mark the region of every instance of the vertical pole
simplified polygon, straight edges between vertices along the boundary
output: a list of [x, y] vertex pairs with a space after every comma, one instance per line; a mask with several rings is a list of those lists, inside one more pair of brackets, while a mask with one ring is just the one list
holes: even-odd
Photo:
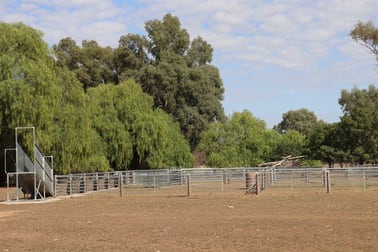
[[190, 194], [190, 175], [188, 175], [186, 176], [187, 180], [187, 195], [189, 198]]
[[83, 185], [84, 187], [83, 190], [85, 194], [87, 192], [86, 185], [86, 173], [84, 173], [83, 176], [84, 181], [84, 185]]
[[259, 195], [260, 189], [260, 188], [259, 173], [257, 172], [255, 173], [256, 187], [256, 195]]
[[247, 173], [245, 174], [246, 178], [246, 187], [247, 193], [248, 191], [251, 187], [253, 184], [253, 174], [251, 173]]
[[16, 187], [17, 193], [16, 200], [19, 201], [19, 195], [18, 191], [19, 187], [19, 178], [18, 174], [19, 170], [18, 163], [18, 153], [19, 155], [17, 148], [18, 150], [18, 141], [17, 130], [17, 126], [15, 129], [15, 135], [16, 151]]
[[69, 177], [70, 183], [69, 192], [70, 190], [70, 197], [72, 194], [72, 176], [70, 173], [70, 179]]
[[9, 174], [7, 174], [7, 201], [10, 201], [9, 190]]
[[271, 185], [275, 184], [274, 183], [274, 171], [272, 167], [270, 171], [271, 179]]
[[153, 180], [153, 190], [155, 193], [155, 187], [156, 179], [155, 176], [156, 178], [155, 173], [154, 171]]
[[365, 191], [366, 189], [366, 173], [364, 170], [363, 175], [363, 187]]
[[223, 169], [223, 184], [227, 184], [227, 176], [226, 171], [227, 170]]
[[330, 175], [329, 171], [326, 171], [326, 181], [327, 193], [330, 193], [331, 188], [330, 187]]
[[56, 179], [57, 181], [57, 176], [56, 174], [53, 178], [53, 183], [54, 193], [53, 191], [54, 198], [56, 198], [57, 186]]
[[291, 189], [293, 192], [293, 175], [291, 173], [290, 183]]
[[33, 158], [34, 178], [34, 182], [35, 194], [34, 199], [37, 200], [37, 194], [39, 189], [37, 189], [37, 185], [36, 168], [36, 150], [35, 152], [36, 140], [35, 127], [31, 127], [33, 131]]
[[123, 197], [123, 183], [122, 172], [120, 172], [119, 181], [120, 193], [120, 197]]

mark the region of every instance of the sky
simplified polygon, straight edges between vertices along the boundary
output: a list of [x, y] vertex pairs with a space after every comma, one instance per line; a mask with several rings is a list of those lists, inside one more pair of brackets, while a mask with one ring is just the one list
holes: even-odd
[[199, 36], [211, 44], [214, 50], [212, 64], [219, 69], [225, 89], [223, 104], [226, 115], [231, 116], [233, 112], [250, 111], [256, 117], [265, 121], [269, 129], [282, 121], [282, 115], [288, 111], [305, 108], [315, 113], [318, 119], [331, 123], [339, 121], [342, 111], [338, 101], [343, 89], [350, 90], [354, 88], [365, 89], [370, 85], [377, 86], [378, 74], [378, 65], [375, 57], [369, 50], [352, 40], [349, 34], [358, 21], [372, 21], [378, 28], [378, 0], [209, 0], [88, 0], [0, 0], [0, 21], [9, 23], [22, 22], [40, 30], [44, 33], [43, 39], [51, 46], [58, 43], [62, 38], [71, 37], [80, 45], [82, 40], [95, 40], [102, 46], [117, 47], [120, 36], [130, 33], [146, 35], [144, 25], [146, 21], [156, 19], [160, 20], [168, 13], [178, 17], [182, 27], [188, 31], [192, 39]]

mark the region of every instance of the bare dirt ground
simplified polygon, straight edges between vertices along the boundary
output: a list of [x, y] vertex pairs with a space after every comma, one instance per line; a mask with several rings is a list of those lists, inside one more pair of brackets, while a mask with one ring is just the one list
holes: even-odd
[[122, 198], [117, 190], [93, 193], [78, 197], [60, 199], [38, 204], [0, 204], [0, 251], [162, 251], [344, 251], [378, 251], [378, 189], [370, 188], [366, 191], [354, 189], [333, 191], [329, 195], [322, 191], [285, 191], [271, 188], [260, 195], [246, 195], [242, 192], [196, 194], [189, 197], [182, 195], [154, 193], [138, 195], [125, 193]]

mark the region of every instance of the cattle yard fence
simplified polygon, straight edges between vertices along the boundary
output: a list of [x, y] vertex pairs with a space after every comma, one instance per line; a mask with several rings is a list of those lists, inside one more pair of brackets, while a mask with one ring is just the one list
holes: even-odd
[[202, 193], [232, 192], [253, 193], [258, 194], [268, 188], [278, 188], [292, 190], [324, 189], [326, 191], [342, 189], [355, 188], [366, 189], [378, 186], [378, 167], [352, 167], [350, 168], [333, 168], [329, 169], [319, 168], [206, 168], [180, 169], [148, 170], [134, 170], [110, 172], [85, 173], [79, 174], [59, 175], [55, 175], [54, 184], [54, 196], [57, 197], [92, 192], [117, 188], [122, 185], [124, 194], [153, 193], [160, 193], [190, 195]]

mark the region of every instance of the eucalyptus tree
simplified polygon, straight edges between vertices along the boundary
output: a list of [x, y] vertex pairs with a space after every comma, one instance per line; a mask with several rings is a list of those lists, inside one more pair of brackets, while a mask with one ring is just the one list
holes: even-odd
[[377, 61], [378, 61], [378, 28], [375, 27], [372, 21], [364, 22], [359, 21], [355, 26], [353, 30], [350, 32], [350, 36], [357, 42], [361, 43], [364, 47], [368, 48], [375, 56]]
[[344, 113], [340, 122], [341, 131], [344, 138], [343, 146], [343, 150], [351, 154], [353, 159], [362, 164], [366, 162], [376, 162], [378, 158], [378, 90], [375, 86], [371, 85], [366, 89], [360, 89], [354, 88], [350, 91], [346, 90], [342, 90], [339, 102]]
[[285, 132], [289, 130], [295, 130], [302, 134], [304, 136], [309, 136], [311, 132], [316, 126], [318, 122], [315, 113], [304, 108], [296, 110], [289, 110], [288, 112], [284, 113], [282, 117], [282, 120], [277, 126], [273, 127], [281, 133]]
[[349, 151], [345, 147], [346, 140], [340, 122], [335, 123], [331, 123], [319, 122], [315, 128], [307, 138], [307, 145], [305, 154], [306, 154], [308, 159], [317, 160], [328, 163], [329, 168], [334, 167], [334, 163], [340, 163], [341, 167], [344, 162], [352, 162], [351, 157]]
[[75, 73], [78, 79], [82, 84], [85, 91], [90, 87], [94, 87], [106, 83], [114, 83], [116, 79], [115, 69], [113, 61], [113, 49], [109, 47], [101, 47], [96, 41], [90, 40], [83, 40], [81, 47], [77, 45], [75, 41], [71, 38], [67, 37], [60, 40], [59, 44], [52, 46], [56, 57], [56, 66], [66, 67]]
[[149, 62], [148, 55], [148, 42], [146, 38], [136, 34], [130, 34], [121, 36], [118, 46], [113, 52], [113, 61], [115, 70], [116, 78], [116, 83], [117, 83], [131, 79], [138, 80], [139, 73], [143, 66]]
[[162, 109], [172, 115], [175, 121], [179, 122], [181, 130], [190, 143], [191, 147], [194, 148], [198, 142], [200, 132], [207, 128], [208, 124], [215, 121], [224, 121], [225, 117], [221, 101], [223, 97], [224, 90], [223, 85], [218, 69], [210, 64], [212, 59], [212, 54], [213, 50], [210, 44], [199, 37], [190, 42], [190, 37], [187, 31], [181, 27], [179, 19], [167, 13], [162, 20], [151, 20], [146, 23], [145, 27], [147, 32], [148, 50], [151, 56], [150, 63], [146, 65], [141, 69], [139, 79], [144, 91], [154, 97], [154, 107]]

